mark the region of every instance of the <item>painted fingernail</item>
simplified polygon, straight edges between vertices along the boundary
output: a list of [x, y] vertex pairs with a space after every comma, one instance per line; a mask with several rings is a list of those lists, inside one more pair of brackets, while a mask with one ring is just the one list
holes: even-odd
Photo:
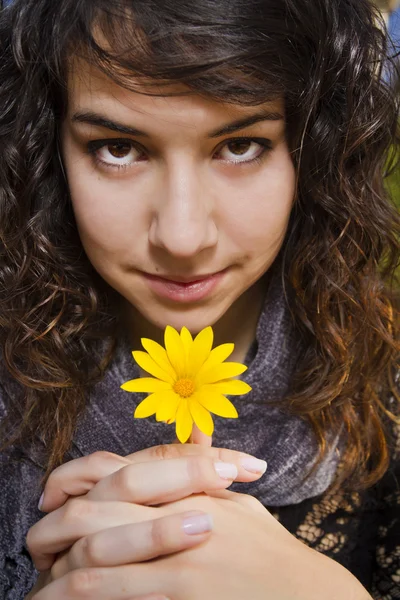
[[44, 492], [43, 492], [40, 497], [38, 505], [38, 509], [41, 510], [43, 504], [44, 496]]
[[200, 514], [198, 515], [190, 515], [183, 519], [183, 529], [186, 534], [190, 535], [194, 535], [203, 533], [211, 531], [213, 527], [213, 523], [211, 515], [207, 514]]
[[242, 457], [240, 462], [244, 469], [252, 473], [262, 474], [266, 471], [267, 467], [267, 462], [263, 460], [252, 457]]
[[224, 479], [235, 479], [238, 475], [238, 470], [235, 464], [228, 463], [222, 462], [216, 462], [214, 463], [215, 469], [216, 471], [219, 476]]

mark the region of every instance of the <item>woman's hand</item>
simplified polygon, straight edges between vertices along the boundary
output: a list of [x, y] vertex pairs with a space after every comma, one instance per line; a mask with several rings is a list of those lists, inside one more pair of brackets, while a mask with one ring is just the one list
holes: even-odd
[[[45, 491], [46, 510], [50, 509], [57, 497], [60, 505], [70, 493], [83, 493], [87, 489], [92, 489], [85, 497], [73, 499], [38, 523], [31, 539], [37, 544], [39, 560], [46, 560], [61, 547], [69, 548], [53, 566], [51, 576], [47, 577], [46, 587], [34, 596], [35, 600], [88, 598], [114, 600], [124, 599], [159, 600], [167, 595], [173, 600], [221, 599], [227, 597], [233, 600], [245, 598], [283, 600], [295, 598], [311, 600], [322, 597], [364, 600], [370, 597], [352, 575], [336, 563], [309, 549], [287, 532], [255, 499], [245, 495], [231, 493], [225, 489], [231, 482], [215, 485], [213, 462], [224, 458], [240, 467], [237, 480], [249, 481], [258, 477], [243, 471], [240, 463], [243, 455], [227, 450], [178, 445], [146, 450], [125, 459], [111, 455], [95, 455], [70, 462], [57, 470]], [[143, 485], [130, 489], [130, 482], [137, 480], [138, 471], [122, 475], [124, 468], [138, 466], [147, 468], [142, 473], [152, 485], [159, 482], [153, 465], [166, 466], [165, 474], [170, 471], [171, 452], [188, 459], [208, 457], [212, 462], [201, 487], [182, 486], [182, 480], [178, 477], [181, 493], [194, 495], [159, 506], [132, 505], [130, 493], [139, 490], [143, 501]], [[192, 535], [185, 532], [183, 518], [208, 515], [213, 516], [214, 526], [212, 536], [206, 531], [210, 524], [207, 518], [203, 518], [203, 533], [196, 534], [192, 523]], [[148, 504], [155, 504], [161, 490], [157, 488], [154, 496], [147, 495]], [[208, 488], [208, 495], [195, 493], [199, 487]], [[187, 465], [183, 472], [188, 473], [192, 470]], [[178, 474], [172, 470], [172, 480]], [[124, 496], [125, 502], [115, 501]], [[76, 527], [71, 537], [71, 526]], [[153, 557], [158, 559], [142, 563]], [[99, 484], [94, 482], [104, 477]]]
[[141, 507], [154, 512], [159, 518], [167, 520], [189, 511], [212, 515], [214, 523], [213, 533], [204, 543], [180, 553], [170, 554], [149, 562], [131, 564], [132, 539], [144, 524], [131, 525], [124, 544], [111, 546], [118, 555], [115, 561], [108, 548], [113, 542], [112, 529], [103, 530], [89, 542], [77, 541], [65, 559], [65, 573], [34, 596], [34, 600], [72, 599], [77, 600], [130, 600], [137, 597], [143, 600], [167, 598], [174, 600], [219, 600], [227, 598], [231, 600], [293, 600], [318, 600], [322, 597], [326, 600], [368, 600], [368, 594], [353, 576], [337, 563], [308, 548], [283, 528], [257, 500], [245, 495], [222, 491], [215, 497], [203, 494], [192, 496], [157, 508]]
[[87, 493], [101, 480], [124, 467], [132, 464], [193, 456], [204, 456], [213, 458], [217, 461], [235, 464], [239, 470], [235, 481], [248, 482], [256, 480], [265, 472], [267, 465], [265, 461], [256, 458], [248, 454], [223, 448], [211, 448], [212, 439], [201, 433], [195, 425], [191, 439], [195, 443], [184, 444], [180, 443], [156, 446], [145, 449], [124, 457], [108, 452], [100, 451], [64, 464], [53, 471], [46, 484], [39, 506], [42, 511], [50, 512], [62, 506], [70, 496], [79, 496]]
[[[163, 446], [147, 449], [124, 458], [108, 453], [98, 453], [69, 462], [55, 470], [46, 486], [42, 508], [53, 511], [32, 527], [28, 533], [28, 548], [38, 569], [45, 570], [52, 566], [56, 554], [67, 549], [79, 539], [86, 538], [102, 530], [112, 528], [115, 543], [125, 543], [124, 525], [157, 519], [162, 515], [150, 506], [173, 501], [199, 492], [225, 490], [234, 480], [241, 481], [255, 481], [265, 470], [265, 463], [241, 453], [224, 449], [179, 444]], [[199, 542], [204, 538], [176, 535], [185, 548]], [[156, 548], [160, 555], [169, 551], [170, 545]], [[71, 495], [82, 497], [64, 501]], [[258, 469], [258, 474], [245, 469]], [[160, 526], [170, 527], [163, 522]], [[59, 573], [55, 568], [54, 577]]]

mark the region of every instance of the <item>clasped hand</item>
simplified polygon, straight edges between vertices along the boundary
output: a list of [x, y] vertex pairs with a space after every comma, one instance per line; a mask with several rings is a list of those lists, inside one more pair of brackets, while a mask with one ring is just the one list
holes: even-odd
[[[153, 447], [123, 458], [103, 451], [69, 462], [55, 470], [46, 484], [42, 509], [49, 513], [29, 530], [27, 541], [29, 550], [38, 570], [47, 572], [45, 587], [34, 595], [34, 600], [132, 600], [205, 600], [248, 600], [279, 600], [320, 598], [323, 589], [325, 598], [335, 598], [326, 593], [326, 576], [349, 578], [348, 585], [357, 581], [340, 566], [305, 546], [293, 536], [252, 496], [230, 492], [226, 488], [234, 481], [254, 481], [262, 475], [244, 469], [252, 457], [230, 450], [188, 444]], [[365, 599], [363, 594], [348, 597]]]

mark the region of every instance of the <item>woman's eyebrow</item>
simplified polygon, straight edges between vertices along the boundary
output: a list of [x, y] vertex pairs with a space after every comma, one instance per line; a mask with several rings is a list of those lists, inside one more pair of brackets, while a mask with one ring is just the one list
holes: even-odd
[[[72, 117], [72, 121], [90, 124], [96, 126], [105, 128], [122, 133], [134, 136], [150, 137], [149, 134], [143, 131], [109, 119], [100, 114], [90, 111], [82, 111], [75, 113]], [[254, 114], [234, 121], [223, 126], [223, 127], [208, 133], [207, 138], [214, 138], [234, 132], [262, 121], [274, 121], [283, 120], [283, 115], [278, 112], [271, 112], [267, 110], [263, 110]]]

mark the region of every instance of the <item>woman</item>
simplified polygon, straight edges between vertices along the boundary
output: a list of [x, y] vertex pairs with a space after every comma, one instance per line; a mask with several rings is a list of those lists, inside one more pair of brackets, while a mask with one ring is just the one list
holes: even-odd
[[[398, 410], [398, 304], [394, 283], [399, 254], [399, 218], [385, 191], [383, 177], [396, 136], [397, 105], [380, 78], [386, 41], [368, 0], [245, 0], [167, 2], [163, 0], [15, 0], [0, 16], [1, 64], [0, 115], [2, 416], [5, 441], [2, 457], [1, 587], [4, 598], [137, 598], [149, 600], [243, 599], [398, 598], [399, 540], [396, 433]], [[164, 423], [131, 418], [143, 395], [120, 389], [125, 380], [145, 376], [129, 357], [145, 337], [161, 342], [166, 326], [198, 332], [212, 325], [216, 344], [235, 343], [231, 359], [249, 366], [244, 378], [253, 392], [235, 400], [240, 419], [218, 420], [212, 441], [195, 429], [190, 444], [174, 444], [174, 431]]]

